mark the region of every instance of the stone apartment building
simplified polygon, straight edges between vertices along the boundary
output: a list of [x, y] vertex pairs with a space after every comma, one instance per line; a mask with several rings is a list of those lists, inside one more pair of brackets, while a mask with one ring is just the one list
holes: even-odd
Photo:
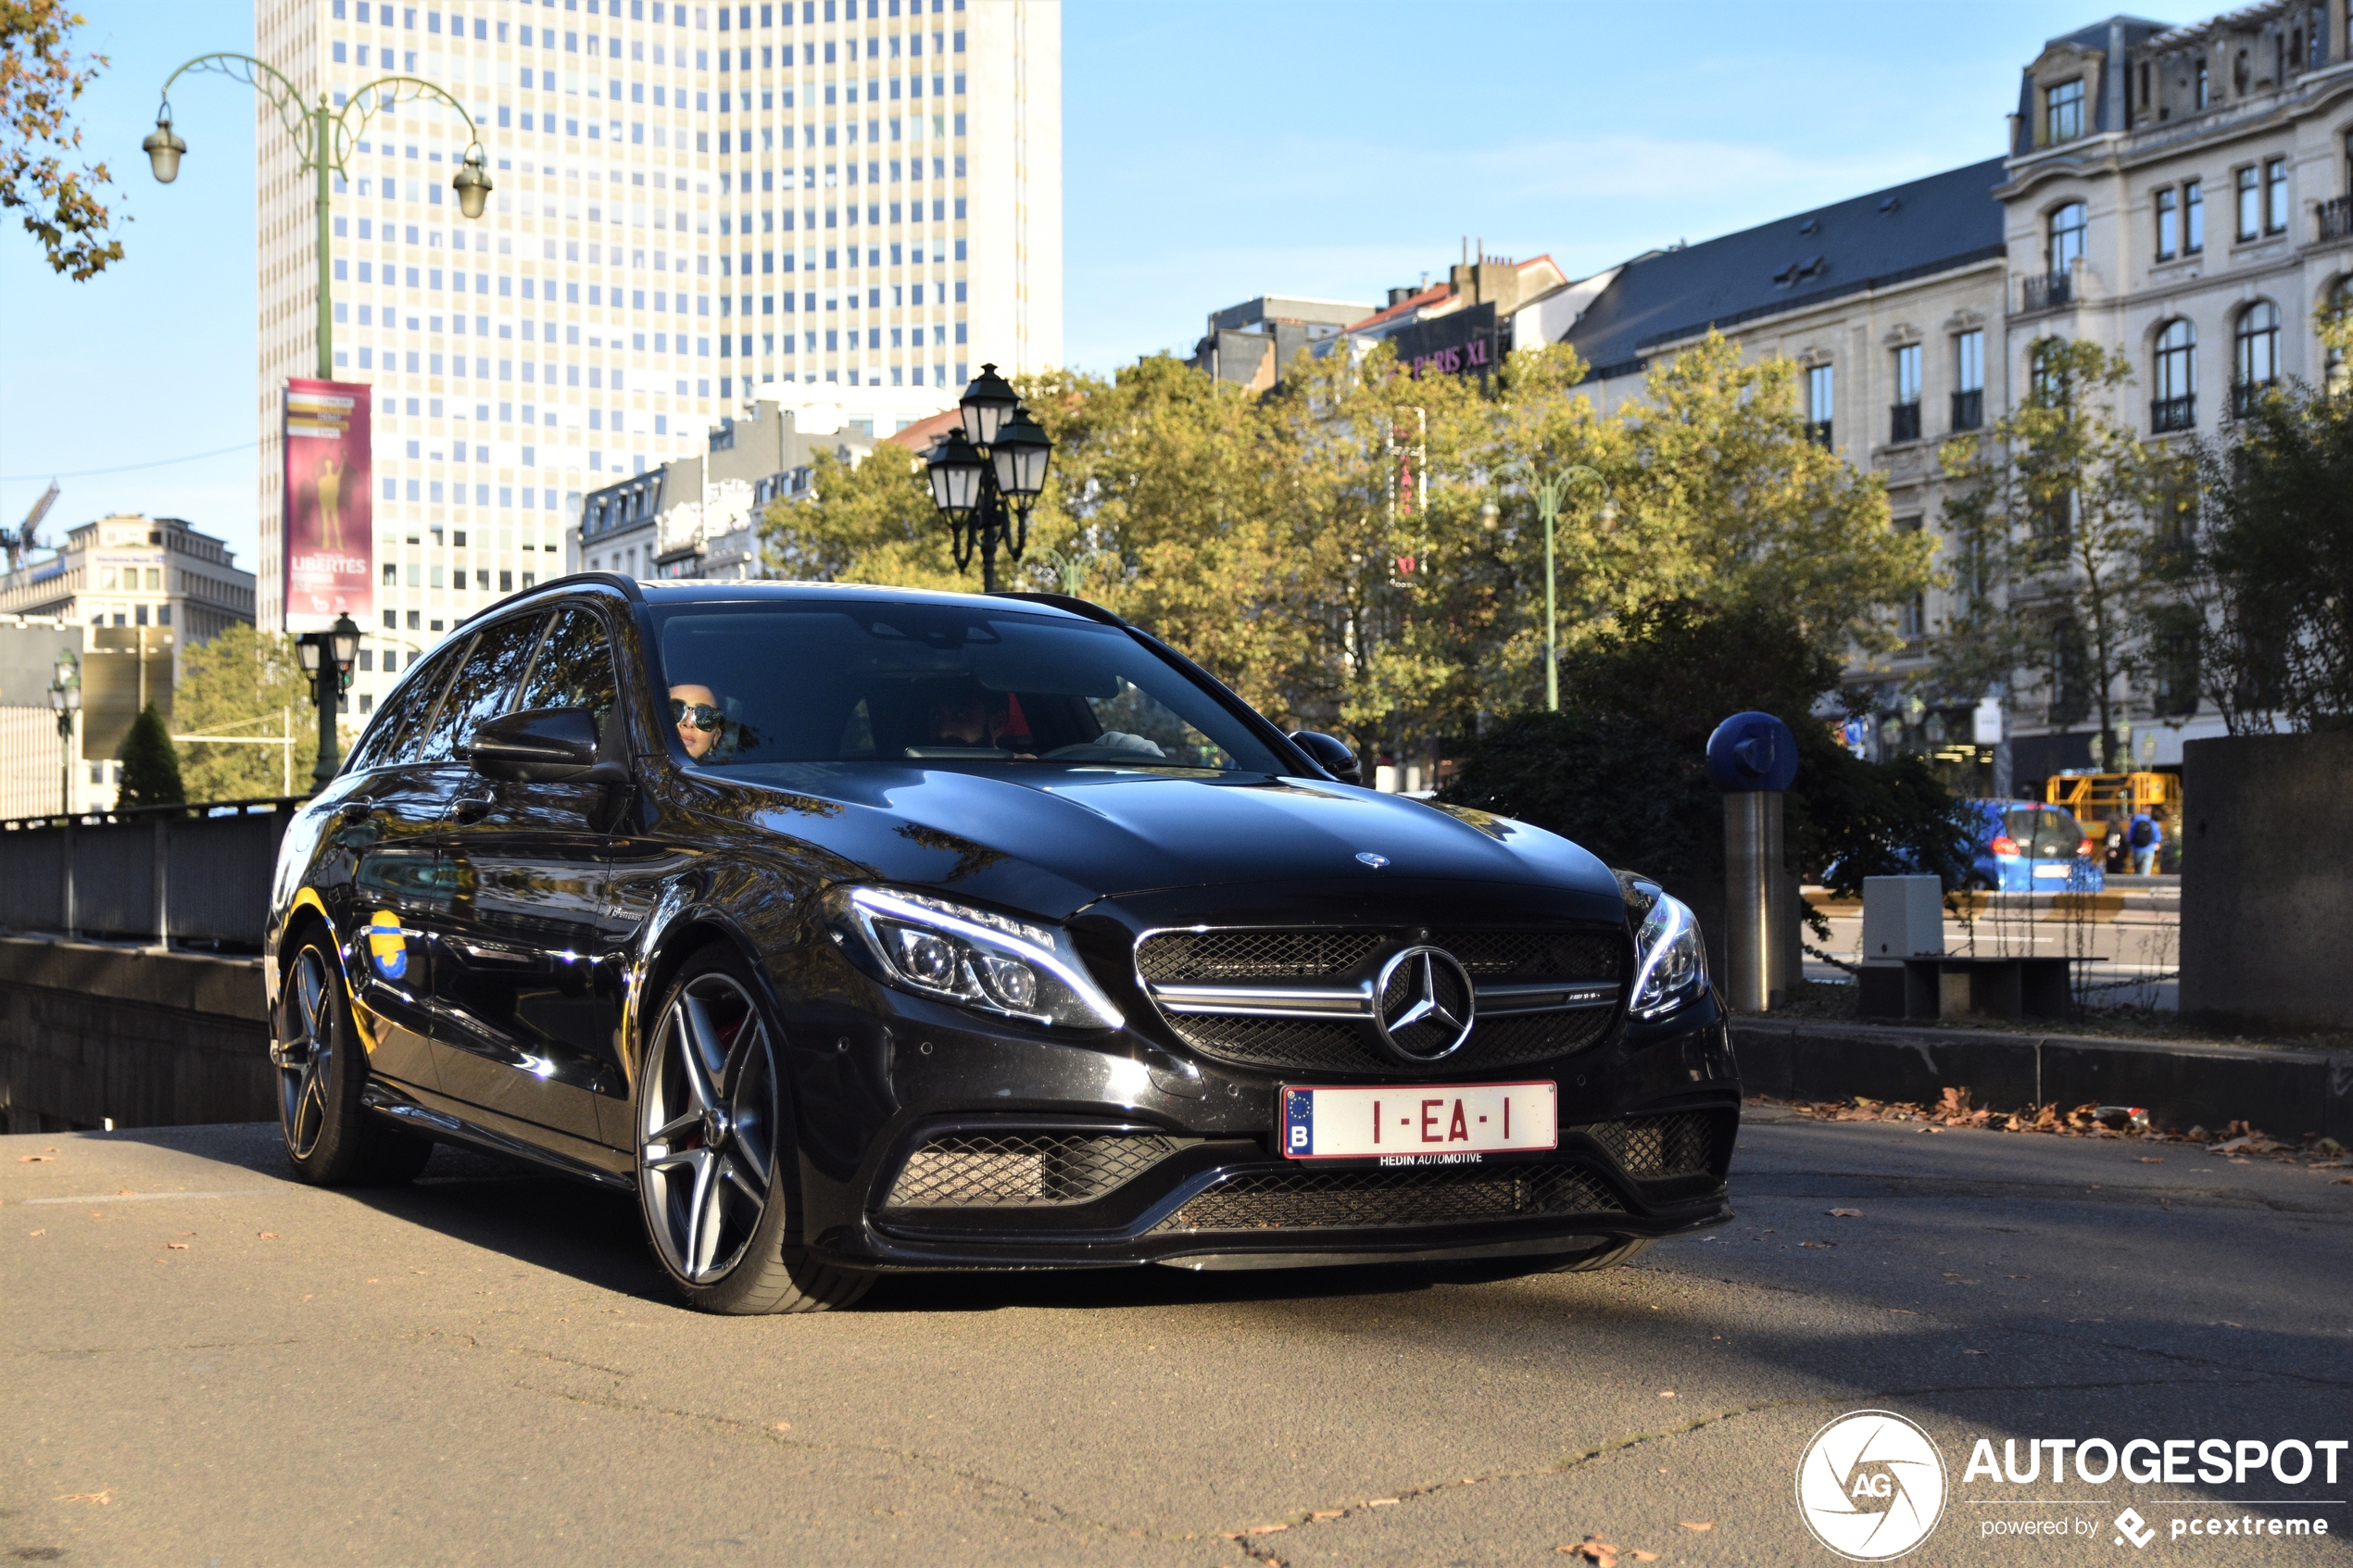
[[745, 420], [724, 419], [708, 433], [705, 452], [671, 461], [587, 495], [571, 549], [573, 569], [615, 571], [644, 579], [744, 580], [764, 576], [756, 528], [761, 514], [772, 501], [799, 499], [809, 493], [812, 469], [819, 455], [830, 452], [844, 461], [862, 461], [875, 444], [871, 421], [851, 420], [826, 431], [804, 429], [807, 413], [762, 400]]

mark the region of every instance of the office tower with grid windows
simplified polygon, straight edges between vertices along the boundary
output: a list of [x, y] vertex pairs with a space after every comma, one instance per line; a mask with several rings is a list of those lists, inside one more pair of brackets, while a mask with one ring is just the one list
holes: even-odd
[[[783, 0], [721, 6], [648, 0], [257, 0], [257, 51], [309, 95], [341, 107], [384, 76], [418, 76], [450, 92], [472, 115], [496, 189], [483, 219], [463, 220], [449, 184], [467, 146], [465, 122], [443, 104], [406, 98], [367, 119], [333, 186], [332, 275], [334, 375], [373, 385], [377, 606], [354, 705], [364, 712], [405, 666], [473, 609], [560, 572], [582, 495], [703, 446], [711, 425], [759, 398], [799, 410], [803, 427], [886, 435], [951, 403], [984, 359], [1020, 374], [1061, 363], [1060, 0]], [[316, 373], [313, 186], [264, 105], [258, 148], [261, 615], [278, 621], [279, 401], [283, 378]]]

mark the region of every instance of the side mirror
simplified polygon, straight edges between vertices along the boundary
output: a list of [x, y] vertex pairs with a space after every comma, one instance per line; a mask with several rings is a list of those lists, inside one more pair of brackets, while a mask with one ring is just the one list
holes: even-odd
[[521, 783], [626, 783], [626, 770], [617, 763], [599, 763], [598, 726], [589, 710], [581, 707], [523, 710], [497, 716], [479, 723], [469, 741], [468, 757], [475, 771], [487, 778]]
[[1362, 781], [1361, 763], [1355, 753], [1336, 737], [1318, 732], [1301, 731], [1292, 734], [1289, 738], [1315, 763], [1340, 782], [1359, 785]]

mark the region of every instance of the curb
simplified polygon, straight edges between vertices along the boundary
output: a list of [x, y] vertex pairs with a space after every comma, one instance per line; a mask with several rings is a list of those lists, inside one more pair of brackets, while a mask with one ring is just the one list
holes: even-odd
[[2276, 1137], [2332, 1137], [2353, 1145], [2353, 1053], [2036, 1035], [1737, 1018], [1729, 1026], [1745, 1093], [1798, 1100], [1876, 1099], [1933, 1105], [1945, 1086], [1966, 1087], [1978, 1106], [2129, 1104], [2146, 1108], [2152, 1126], [2220, 1128], [2239, 1119]]

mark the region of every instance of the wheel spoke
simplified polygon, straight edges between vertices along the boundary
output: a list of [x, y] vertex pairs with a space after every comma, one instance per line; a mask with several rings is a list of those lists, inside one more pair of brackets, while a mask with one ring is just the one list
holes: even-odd
[[720, 1162], [722, 1173], [725, 1180], [733, 1185], [757, 1206], [765, 1206], [765, 1180], [763, 1175], [760, 1185], [756, 1185], [747, 1176], [735, 1159], [723, 1157]]
[[699, 1002], [690, 995], [683, 995], [672, 1014], [676, 1022], [678, 1055], [696, 1111], [711, 1109], [720, 1102], [710, 1077], [710, 1054], [706, 1048], [714, 1035], [707, 1013]]
[[645, 1158], [645, 1169], [649, 1173], [662, 1173], [693, 1163], [706, 1154], [706, 1150], [697, 1148], [667, 1151], [660, 1155], [648, 1154]]
[[698, 1280], [705, 1266], [707, 1206], [711, 1187], [713, 1159], [708, 1150], [695, 1150], [692, 1161], [694, 1172], [691, 1191], [686, 1203], [686, 1234], [681, 1250], [683, 1269], [688, 1277]]
[[708, 1276], [724, 1230], [726, 1182], [720, 1177], [724, 1160], [714, 1157], [705, 1167], [698, 1200], [698, 1247], [693, 1256], [693, 1270], [698, 1278]]
[[700, 1124], [702, 1119], [701, 1112], [690, 1111], [673, 1119], [648, 1134], [645, 1141], [650, 1146], [655, 1144], [669, 1145], [680, 1131]]

